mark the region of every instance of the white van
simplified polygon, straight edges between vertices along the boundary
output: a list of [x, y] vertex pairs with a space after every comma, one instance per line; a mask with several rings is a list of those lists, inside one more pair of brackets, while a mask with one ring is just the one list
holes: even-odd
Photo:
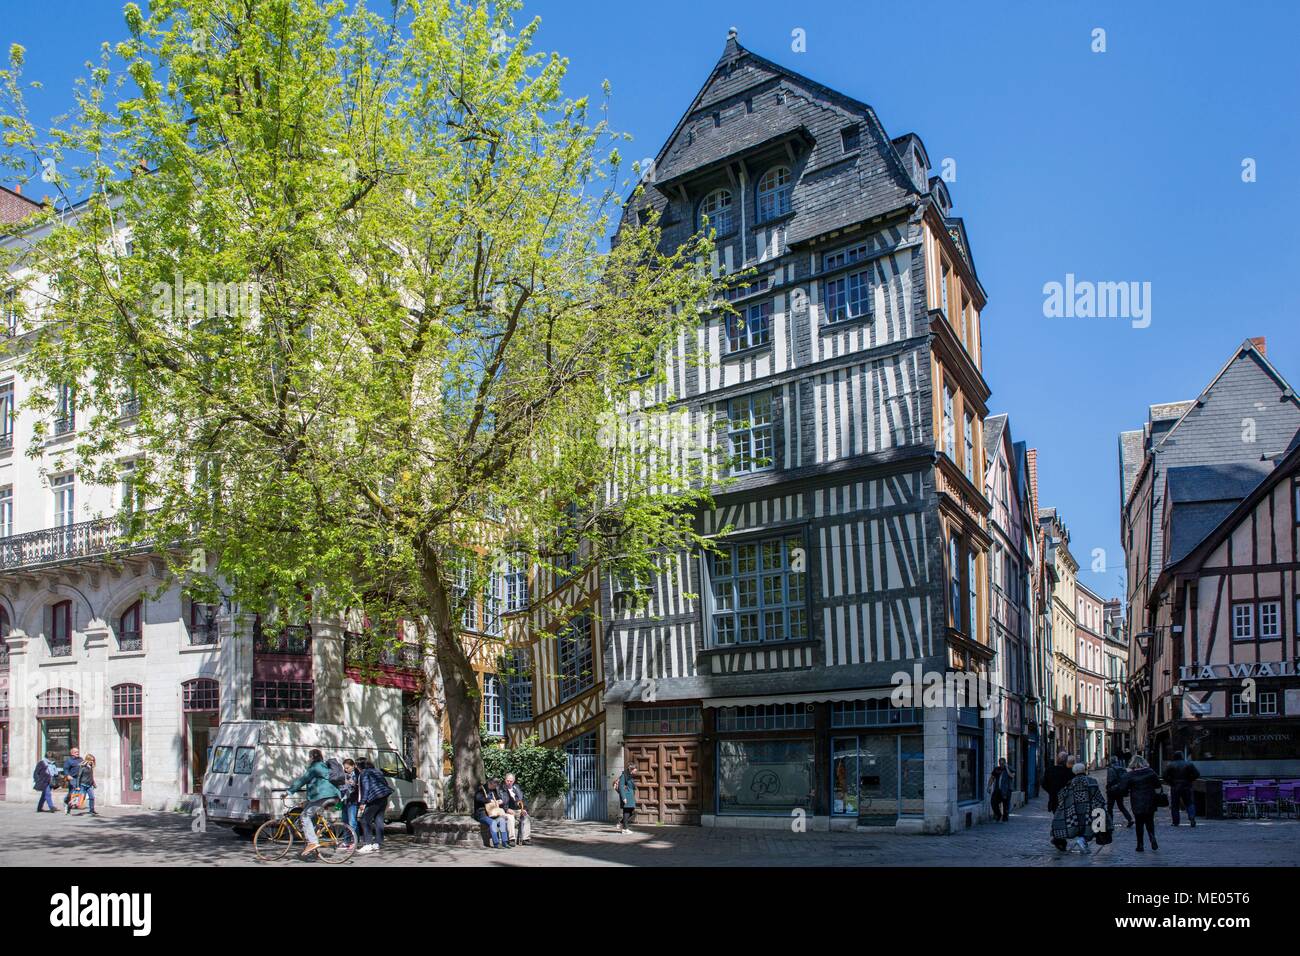
[[326, 759], [367, 758], [384, 774], [394, 791], [385, 814], [386, 820], [404, 822], [410, 832], [414, 819], [427, 811], [429, 804], [427, 783], [417, 778], [395, 747], [379, 733], [368, 728], [330, 724], [253, 720], [223, 723], [218, 727], [203, 787], [203, 799], [207, 821], [246, 833], [304, 799], [304, 793], [289, 797], [272, 791], [283, 790], [307, 769], [309, 751], [319, 748]]

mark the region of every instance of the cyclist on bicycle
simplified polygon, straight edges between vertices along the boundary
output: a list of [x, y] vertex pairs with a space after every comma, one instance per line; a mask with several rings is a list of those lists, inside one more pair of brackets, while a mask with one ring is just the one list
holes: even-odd
[[302, 811], [300, 817], [300, 825], [308, 845], [300, 855], [306, 857], [317, 851], [319, 846], [313, 820], [327, 805], [338, 801], [341, 795], [339, 790], [330, 780], [330, 772], [319, 749], [312, 749], [309, 754], [309, 765], [305, 773], [290, 784], [287, 793], [294, 793], [306, 788], [307, 802]]

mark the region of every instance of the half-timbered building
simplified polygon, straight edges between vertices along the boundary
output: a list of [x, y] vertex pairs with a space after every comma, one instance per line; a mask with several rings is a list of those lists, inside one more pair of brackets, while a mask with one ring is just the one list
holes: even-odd
[[1300, 488], [1300, 437], [1297, 433], [1285, 455], [1247, 463], [1175, 467], [1167, 470], [1161, 524], [1168, 559], [1152, 586], [1147, 608], [1152, 623], [1151, 666], [1155, 678], [1152, 730], [1153, 748], [1164, 757], [1185, 750], [1207, 778], [1300, 776]]
[[662, 354], [664, 381], [653, 396], [702, 420], [707, 451], [726, 463], [730, 479], [696, 520], [715, 548], [666, 560], [643, 609], [621, 599], [612, 580], [602, 581], [608, 776], [634, 764], [638, 777], [638, 821], [821, 827], [881, 826], [946, 833], [978, 820], [993, 736], [978, 707], [936, 706], [895, 706], [890, 695], [902, 681], [961, 672], [986, 676], [993, 653], [988, 635], [987, 520], [983, 429], [989, 390], [982, 375], [980, 312], [985, 302], [964, 226], [916, 134], [889, 137], [871, 107], [743, 48], [732, 31], [716, 66], [656, 157], [643, 194], [630, 204], [621, 228], [630, 229], [657, 212], [670, 247], [703, 227], [717, 233], [714, 267], [723, 274], [753, 270], [731, 303], [739, 316], [713, 315]]
[[1134, 713], [1135, 747], [1159, 759], [1162, 751], [1155, 746], [1153, 727], [1168, 724], [1169, 716], [1152, 709], [1172, 692], [1173, 676], [1152, 664], [1147, 655], [1160, 656], [1170, 635], [1156, 630], [1151, 601], [1154, 583], [1169, 562], [1165, 522], [1167, 492], [1171, 487], [1167, 479], [1170, 469], [1193, 466], [1242, 465], [1238, 472], [1259, 467], [1287, 449], [1300, 427], [1300, 402], [1291, 386], [1266, 357], [1266, 343], [1261, 337], [1244, 340], [1196, 399], [1150, 406], [1145, 427], [1119, 435], [1119, 456], [1121, 491], [1121, 543], [1125, 551], [1128, 595], [1129, 682]]

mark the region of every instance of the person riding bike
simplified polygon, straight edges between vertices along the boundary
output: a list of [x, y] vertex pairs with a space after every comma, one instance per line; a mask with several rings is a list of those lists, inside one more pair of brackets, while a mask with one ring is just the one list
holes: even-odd
[[339, 789], [331, 780], [331, 772], [324, 760], [322, 752], [317, 748], [309, 752], [309, 765], [305, 773], [290, 784], [287, 793], [295, 793], [306, 788], [307, 801], [300, 814], [300, 825], [308, 845], [300, 855], [306, 858], [318, 850], [319, 845], [313, 820], [327, 805], [338, 801], [341, 796]]

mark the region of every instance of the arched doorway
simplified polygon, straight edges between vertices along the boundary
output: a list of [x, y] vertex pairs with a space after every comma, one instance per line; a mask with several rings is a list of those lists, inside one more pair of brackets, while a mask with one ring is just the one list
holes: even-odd
[[113, 717], [119, 736], [121, 783], [121, 803], [139, 805], [142, 801], [143, 763], [143, 735], [142, 731], [143, 695], [141, 684], [121, 684], [113, 687]]
[[73, 748], [79, 747], [79, 699], [74, 691], [64, 688], [51, 688], [37, 695], [36, 706], [38, 753], [34, 756], [38, 759], [48, 752], [52, 753], [56, 764], [62, 764]]
[[182, 697], [185, 741], [183, 786], [186, 793], [202, 793], [203, 779], [207, 769], [219, 721], [220, 698], [219, 686], [216, 680], [205, 678], [196, 678], [182, 684]]

